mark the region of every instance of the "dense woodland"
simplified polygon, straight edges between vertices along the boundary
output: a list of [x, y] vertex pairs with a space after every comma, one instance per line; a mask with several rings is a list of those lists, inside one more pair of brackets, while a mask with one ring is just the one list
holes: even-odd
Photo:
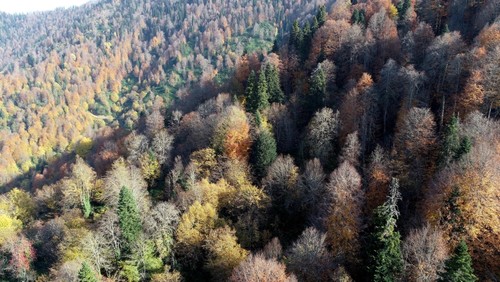
[[500, 0], [359, 0], [299, 0], [190, 0], [103, 0], [70, 9], [24, 15], [0, 14], [0, 227], [0, 277], [1, 281], [289, 281], [496, 281], [500, 280]]

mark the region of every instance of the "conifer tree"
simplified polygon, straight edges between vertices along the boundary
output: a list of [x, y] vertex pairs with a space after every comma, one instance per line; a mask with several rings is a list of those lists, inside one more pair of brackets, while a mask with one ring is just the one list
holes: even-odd
[[390, 193], [386, 202], [375, 209], [373, 216], [373, 228], [369, 238], [369, 260], [368, 269], [373, 281], [395, 281], [401, 273], [403, 268], [403, 259], [401, 249], [400, 235], [396, 228], [396, 223], [399, 213], [397, 203], [400, 199], [399, 184], [397, 179], [393, 178], [390, 187]]
[[313, 112], [317, 109], [322, 106], [324, 101], [326, 98], [326, 76], [324, 71], [322, 67], [317, 67], [313, 72], [310, 79], [310, 85], [309, 96], [310, 96], [307, 100], [311, 111]]
[[[246, 110], [254, 114], [265, 109], [269, 106], [269, 97], [268, 90], [267, 81], [265, 73], [265, 69], [259, 72], [258, 80], [256, 80], [255, 75], [251, 73], [249, 77], [249, 84], [247, 88], [247, 93]], [[251, 78], [255, 82], [251, 83]], [[256, 85], [255, 81], [257, 81]]]
[[267, 129], [263, 128], [260, 133], [253, 145], [252, 150], [251, 160], [254, 166], [255, 175], [259, 179], [263, 178], [265, 175], [268, 167], [273, 163], [277, 156], [276, 142], [272, 133]]
[[468, 251], [466, 243], [462, 240], [456, 248], [451, 258], [446, 261], [445, 266], [445, 271], [440, 275], [440, 279], [437, 281], [456, 282], [473, 282], [478, 280], [474, 273], [472, 266], [472, 260]]
[[78, 273], [78, 282], [96, 282], [98, 281], [94, 273], [87, 263], [85, 262], [83, 262], [82, 266]]
[[316, 18], [318, 22], [320, 27], [326, 22], [327, 12], [326, 13], [326, 8], [323, 4], [319, 9], [317, 13]]
[[293, 23], [292, 28], [290, 42], [290, 44], [299, 50], [303, 43], [303, 37], [302, 30], [297, 19]]
[[467, 154], [470, 150], [472, 145], [470, 139], [467, 137], [461, 139], [459, 135], [459, 130], [460, 126], [458, 117], [453, 117], [449, 124], [447, 126], [445, 130], [444, 137], [442, 144], [442, 148], [440, 154], [439, 163], [442, 167], [448, 164], [452, 161], [460, 160], [463, 155]]
[[280, 80], [279, 73], [277, 67], [271, 64], [267, 64], [265, 71], [266, 79], [267, 77], [267, 82], [269, 97], [269, 102], [274, 103], [283, 103], [285, 97], [280, 85]]
[[253, 110], [252, 105], [253, 107], [252, 101], [254, 94], [256, 91], [256, 84], [257, 80], [255, 72], [252, 70], [248, 77], [247, 82], [247, 86], [245, 90], [245, 95], [246, 101], [245, 105], [248, 112], [252, 112]]
[[119, 196], [118, 208], [119, 224], [123, 241], [123, 249], [125, 252], [129, 252], [136, 239], [137, 239], [142, 229], [140, 216], [136, 201], [133, 196], [130, 190], [126, 187], [122, 187]]
[[312, 33], [316, 32], [319, 28], [320, 27], [317, 17], [314, 17], [313, 19], [312, 28], [311, 26], [312, 32]]

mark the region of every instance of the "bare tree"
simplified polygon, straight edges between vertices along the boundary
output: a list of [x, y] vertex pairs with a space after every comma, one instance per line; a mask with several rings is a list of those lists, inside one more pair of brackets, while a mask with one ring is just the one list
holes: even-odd
[[273, 259], [267, 259], [263, 256], [258, 254], [248, 256], [247, 259], [234, 269], [230, 278], [229, 277], [229, 281], [234, 282], [253, 282], [257, 281], [266, 282], [288, 282], [297, 281], [291, 276], [287, 275], [286, 268], [284, 264], [280, 263]]
[[416, 230], [412, 230], [403, 243], [403, 254], [405, 262], [406, 275], [409, 281], [416, 281], [420, 282], [427, 281], [436, 281], [438, 278], [438, 273], [442, 271], [444, 266], [444, 262], [448, 256], [448, 252], [443, 232], [428, 225]]
[[314, 114], [307, 128], [307, 135], [306, 140], [308, 153], [310, 157], [317, 158], [321, 160], [325, 166], [331, 158], [334, 150], [334, 142], [337, 139], [340, 126], [339, 112], [334, 113], [332, 109], [328, 108], [324, 108]]
[[171, 154], [174, 137], [170, 135], [166, 129], [162, 129], [155, 134], [152, 143], [152, 149], [154, 152], [157, 159], [160, 164], [168, 164], [171, 159]]
[[287, 252], [287, 265], [288, 269], [295, 273], [300, 281], [324, 281], [328, 279], [329, 271], [331, 268], [332, 258], [326, 247], [326, 235], [311, 227], [308, 227]]

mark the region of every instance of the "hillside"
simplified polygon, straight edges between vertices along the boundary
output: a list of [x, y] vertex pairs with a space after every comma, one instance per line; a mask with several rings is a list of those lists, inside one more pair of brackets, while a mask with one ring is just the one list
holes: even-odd
[[115, 121], [124, 127], [131, 129], [159, 96], [167, 105], [180, 98], [191, 85], [200, 82], [223, 83], [234, 68], [239, 57], [244, 53], [270, 49], [279, 29], [287, 29], [295, 17], [308, 14], [325, 1], [265, 1], [254, 5], [254, 1], [134, 1], [101, 1], [71, 9], [25, 15], [0, 14], [0, 118], [1, 137], [0, 142], [0, 185], [4, 185], [15, 177], [28, 172], [36, 167], [41, 168], [60, 154], [73, 150], [87, 137], [93, 137], [96, 130]]
[[77, 8], [24, 15], [0, 14], [0, 271], [1, 281], [220, 281], [243, 282], [266, 281], [498, 281], [500, 277], [500, 15], [500, 1], [424, 0], [339, 0], [335, 1], [219, 0], [180, 1], [138, 0], [115, 1], [96, 1]]

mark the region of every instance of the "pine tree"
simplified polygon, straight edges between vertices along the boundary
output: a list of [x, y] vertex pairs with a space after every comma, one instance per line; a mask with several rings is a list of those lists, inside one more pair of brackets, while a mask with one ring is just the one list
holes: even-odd
[[321, 67], [317, 67], [313, 72], [310, 79], [310, 85], [309, 96], [307, 100], [311, 111], [313, 112], [317, 109], [322, 106], [324, 101], [326, 98], [326, 76], [323, 69]]
[[352, 14], [351, 20], [352, 24], [358, 24], [360, 21], [360, 13], [358, 9], [354, 9], [353, 13]]
[[397, 207], [397, 203], [400, 199], [399, 184], [397, 179], [392, 179], [390, 187], [390, 193], [386, 202], [375, 209], [373, 217], [373, 224], [372, 231], [369, 238], [368, 270], [372, 277], [372, 281], [395, 281], [401, 273], [403, 268], [403, 259], [401, 249], [400, 235], [396, 228], [396, 223], [399, 213]]
[[461, 159], [463, 155], [467, 154], [470, 150], [472, 145], [471, 140], [467, 137], [461, 139], [459, 135], [459, 131], [460, 125], [458, 117], [453, 117], [449, 124], [447, 126], [445, 130], [440, 154], [439, 163], [442, 167], [448, 164], [452, 161], [457, 161]]
[[123, 241], [123, 249], [125, 253], [129, 252], [132, 246], [138, 237], [142, 229], [140, 215], [137, 206], [136, 201], [133, 196], [130, 190], [126, 187], [122, 187], [119, 196], [118, 208], [119, 224]]
[[317, 18], [315, 16], [313, 19], [313, 23], [311, 28], [312, 30], [313, 35], [319, 28], [320, 26]]
[[302, 30], [297, 19], [293, 23], [292, 28], [290, 42], [290, 44], [296, 48], [298, 50], [300, 50], [303, 43], [303, 37]]
[[90, 268], [86, 262], [83, 262], [82, 266], [78, 273], [78, 281], [81, 282], [96, 282], [98, 281], [94, 273], [91, 268]]
[[472, 260], [468, 251], [466, 243], [462, 240], [456, 248], [451, 258], [446, 261], [445, 266], [445, 271], [440, 275], [440, 279], [437, 281], [456, 282], [473, 282], [478, 280], [474, 273], [472, 266]]
[[255, 72], [252, 70], [247, 80], [247, 86], [245, 92], [245, 96], [246, 100], [245, 104], [247, 112], [253, 112], [254, 109], [252, 107], [254, 106], [252, 102], [254, 102], [252, 100], [255, 95], [256, 89], [256, 84], [257, 80]]
[[312, 40], [312, 32], [311, 27], [309, 22], [306, 22], [303, 29], [303, 43], [301, 47], [302, 57], [305, 58], [308, 56], [311, 42]]
[[267, 77], [267, 82], [269, 97], [269, 102], [274, 103], [283, 103], [285, 98], [282, 89], [281, 89], [279, 73], [277, 67], [271, 64], [267, 64], [265, 71], [266, 79]]
[[397, 6], [399, 16], [400, 20], [402, 20], [406, 19], [407, 13], [407, 12], [411, 6], [411, 0], [400, 0]]
[[319, 9], [317, 13], [316, 18], [318, 22], [320, 27], [326, 22], [327, 12], [326, 13], [326, 8], [323, 4]]
[[[255, 81], [256, 80], [255, 75], [251, 73], [249, 77], [249, 82], [246, 93], [247, 97], [246, 106], [247, 111], [255, 114], [257, 111], [261, 111], [265, 109], [269, 106], [269, 97], [268, 90], [267, 81], [264, 68], [259, 74], [256, 86]], [[252, 84], [251, 79], [255, 83]]]
[[251, 161], [254, 167], [255, 175], [259, 180], [264, 177], [269, 166], [273, 163], [277, 156], [277, 149], [276, 142], [273, 135], [270, 131], [266, 129], [262, 129], [257, 139], [254, 143], [252, 148]]

